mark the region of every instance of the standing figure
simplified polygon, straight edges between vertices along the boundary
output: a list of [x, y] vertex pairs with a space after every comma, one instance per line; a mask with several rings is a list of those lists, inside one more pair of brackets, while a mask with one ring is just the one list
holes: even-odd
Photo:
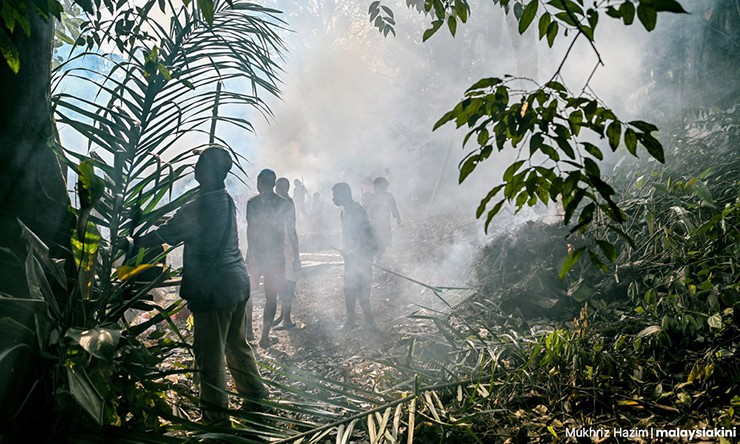
[[298, 243], [298, 239], [295, 224], [296, 220], [295, 207], [293, 201], [289, 196], [290, 181], [286, 178], [282, 177], [277, 179], [275, 187], [276, 193], [288, 201], [290, 206], [288, 220], [285, 226], [284, 252], [285, 260], [285, 275], [286, 281], [282, 291], [278, 294], [281, 304], [281, 313], [279, 317], [275, 322], [275, 326], [282, 322], [282, 329], [291, 329], [297, 327], [291, 318], [292, 307], [292, 303], [301, 266]]
[[199, 193], [176, 212], [172, 218], [156, 230], [140, 238], [137, 245], [145, 247], [184, 242], [183, 268], [180, 295], [185, 299], [194, 319], [194, 339], [193, 348], [196, 366], [200, 373], [200, 402], [205, 423], [215, 423], [229, 420], [225, 412], [228, 405], [228, 396], [225, 369], [227, 365], [234, 380], [238, 393], [245, 397], [246, 406], [252, 408], [259, 407], [259, 400], [267, 396], [267, 391], [261, 380], [252, 350], [245, 339], [245, 310], [250, 294], [249, 276], [238, 243], [235, 203], [225, 189], [224, 180], [232, 165], [230, 154], [224, 148], [212, 147], [202, 152], [195, 167], [195, 179], [200, 185]]
[[360, 204], [352, 199], [351, 189], [347, 183], [342, 182], [335, 184], [332, 188], [334, 204], [343, 208], [340, 216], [342, 231], [343, 248], [341, 252], [344, 259], [344, 290], [347, 314], [347, 319], [342, 328], [349, 331], [355, 327], [355, 307], [358, 300], [363, 312], [365, 324], [371, 330], [377, 329], [372, 312], [369, 299], [371, 290], [373, 257], [377, 251], [377, 244], [366, 212]]
[[325, 228], [324, 213], [324, 203], [321, 199], [320, 193], [316, 191], [313, 195], [312, 203], [310, 209], [311, 219], [313, 231], [317, 233], [323, 232]]
[[391, 244], [392, 240], [391, 215], [394, 217], [398, 226], [401, 224], [401, 219], [394, 196], [387, 190], [389, 183], [387, 179], [383, 177], [378, 177], [373, 182], [374, 191], [368, 199], [367, 208], [369, 218], [378, 242], [378, 251], [376, 255], [377, 260], [381, 259], [385, 251]]
[[306, 204], [307, 190], [301, 180], [295, 178], [294, 183], [293, 199], [296, 211], [304, 215], [306, 214]]
[[[274, 188], [276, 181], [276, 175], [274, 171], [269, 169], [264, 169], [258, 174], [257, 181], [258, 195], [251, 198], [247, 203], [246, 209], [247, 229], [247, 264], [256, 285], [262, 277], [266, 301], [264, 309], [263, 322], [259, 345], [263, 348], [268, 348], [271, 344], [269, 334], [272, 327], [277, 309], [277, 294], [282, 291], [285, 284], [285, 266], [284, 241], [286, 224], [290, 223], [290, 205], [288, 201], [274, 192]], [[252, 308], [248, 306], [247, 327], [251, 331], [251, 316]]]

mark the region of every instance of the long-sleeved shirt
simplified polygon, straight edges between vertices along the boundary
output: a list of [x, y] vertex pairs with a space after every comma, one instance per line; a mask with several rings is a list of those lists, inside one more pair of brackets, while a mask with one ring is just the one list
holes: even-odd
[[173, 245], [184, 241], [183, 270], [183, 278], [180, 292], [181, 296], [188, 301], [188, 307], [193, 313], [226, 307], [248, 299], [250, 289], [248, 272], [243, 258], [238, 246], [238, 240], [235, 205], [233, 201], [224, 188], [218, 190], [199, 193], [193, 199], [178, 210], [172, 218], [154, 232], [163, 242]]

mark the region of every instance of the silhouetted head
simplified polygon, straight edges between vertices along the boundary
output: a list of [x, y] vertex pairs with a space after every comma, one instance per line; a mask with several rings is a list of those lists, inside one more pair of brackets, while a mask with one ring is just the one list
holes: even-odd
[[347, 183], [341, 182], [336, 184], [332, 187], [333, 199], [333, 203], [337, 206], [344, 206], [352, 202], [353, 200], [350, 186]]
[[285, 196], [283, 197], [288, 196], [288, 194], [290, 186], [290, 182], [287, 178], [283, 177], [276, 179], [275, 186], [275, 190], [278, 195]]
[[228, 151], [221, 147], [213, 146], [206, 149], [201, 153], [195, 166], [195, 180], [204, 188], [220, 188], [224, 186], [225, 179], [232, 166], [233, 162]]
[[297, 187], [301, 185], [302, 185], [302, 183], [300, 179], [295, 179], [294, 181], [294, 185]]
[[264, 169], [260, 171], [257, 177], [257, 184], [258, 192], [261, 193], [268, 191], [272, 191], [275, 186], [277, 177], [275, 172], [270, 169]]
[[377, 177], [373, 182], [374, 190], [377, 191], [386, 191], [389, 185], [390, 185], [388, 181], [385, 177]]

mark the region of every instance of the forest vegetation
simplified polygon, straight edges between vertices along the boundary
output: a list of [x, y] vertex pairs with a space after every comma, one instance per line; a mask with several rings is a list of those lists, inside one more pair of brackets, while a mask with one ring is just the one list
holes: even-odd
[[[223, 146], [215, 124], [249, 131], [254, 127], [228, 105], [248, 106], [270, 115], [264, 96], [279, 95], [280, 31], [291, 26], [278, 10], [243, 1], [146, 2], [6, 0], [2, 4], [0, 90], [0, 374], [0, 441], [121, 442], [185, 442], [214, 439], [229, 442], [549, 442], [575, 439], [567, 431], [591, 429], [734, 430], [738, 423], [740, 372], [740, 183], [738, 58], [740, 11], [735, 0], [695, 4], [670, 0], [495, 0], [516, 22], [516, 31], [548, 42], [585, 40], [598, 57], [598, 23], [609, 20], [651, 31], [667, 15], [701, 14], [705, 31], [701, 36], [682, 29], [680, 16], [671, 21], [677, 37], [670, 49], [686, 61], [678, 67], [656, 59], [651, 69], [661, 80], [645, 86], [645, 120], [623, 120], [587, 87], [567, 85], [558, 70], [526, 90], [518, 77], [496, 72], [472, 84], [452, 110], [440, 116], [432, 131], [446, 125], [466, 128], [465, 142], [475, 148], [459, 164], [459, 182], [467, 181], [482, 164], [509, 150], [519, 153], [474, 211], [488, 229], [503, 208], [561, 204], [562, 222], [532, 221], [494, 239], [481, 250], [476, 269], [476, 296], [450, 310], [413, 315], [428, 327], [401, 337], [389, 349], [405, 351], [381, 358], [383, 390], [374, 390], [357, 381], [342, 381], [277, 363], [264, 364], [265, 379], [285, 395], [266, 413], [234, 411], [235, 427], [209, 427], [182, 415], [173, 399], [197, 404], [192, 389], [171, 382], [173, 376], [191, 374], [193, 369], [166, 364], [174, 354], [189, 350], [187, 324], [177, 317], [185, 302], [162, 305], [151, 297], [152, 290], [177, 275], [159, 251], [148, 257], [132, 255], [128, 243], [158, 223], [193, 194], [173, 195], [173, 187], [189, 174], [196, 150], [177, 151], [178, 142], [195, 133]], [[424, 41], [445, 30], [454, 36], [467, 22], [472, 7], [467, 0], [405, 1], [428, 21]], [[367, 2], [368, 18], [387, 39], [396, 34], [395, 11], [384, 1]], [[62, 146], [57, 128], [72, 128], [84, 142], [85, 148]], [[53, 42], [75, 46], [69, 58], [51, 59]], [[133, 325], [125, 314], [132, 308], [152, 312], [150, 320]], [[71, 204], [65, 181], [67, 168], [77, 175], [75, 205]], [[82, 97], [65, 92], [65, 83], [82, 82], [93, 95]]]

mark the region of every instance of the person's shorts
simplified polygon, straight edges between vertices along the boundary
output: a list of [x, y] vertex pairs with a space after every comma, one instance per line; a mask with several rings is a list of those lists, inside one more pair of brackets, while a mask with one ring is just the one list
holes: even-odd
[[253, 291], [257, 289], [261, 278], [266, 293], [275, 294], [282, 292], [284, 290], [286, 279], [284, 266], [274, 267], [261, 267], [257, 266], [250, 270], [250, 277]]

